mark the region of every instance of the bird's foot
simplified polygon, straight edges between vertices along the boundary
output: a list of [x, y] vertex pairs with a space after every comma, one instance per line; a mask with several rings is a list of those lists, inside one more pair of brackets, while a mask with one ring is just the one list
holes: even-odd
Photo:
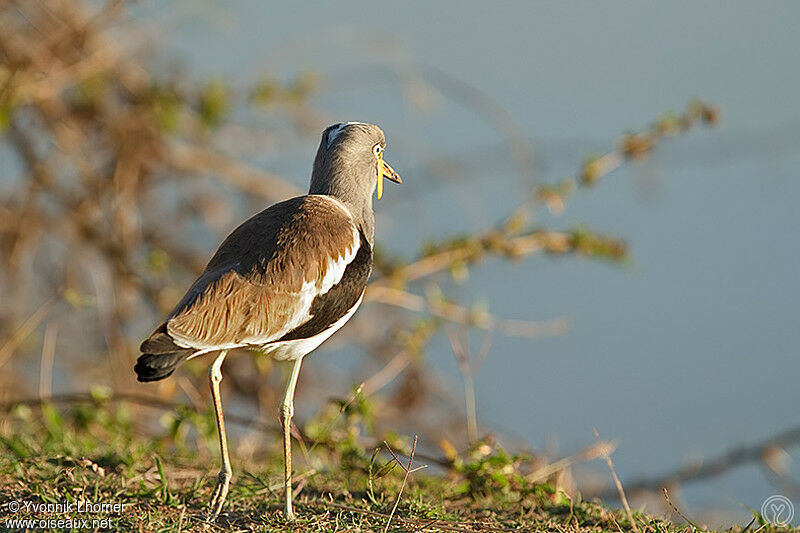
[[211, 522], [215, 521], [221, 510], [228, 492], [231, 477], [231, 473], [224, 471], [219, 472], [217, 483], [213, 492], [209, 505], [207, 520]]

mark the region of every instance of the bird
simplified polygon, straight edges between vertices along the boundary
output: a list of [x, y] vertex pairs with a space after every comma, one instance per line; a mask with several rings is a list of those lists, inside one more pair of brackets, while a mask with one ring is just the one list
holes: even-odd
[[382, 198], [384, 178], [402, 184], [399, 174], [384, 160], [385, 136], [379, 126], [355, 121], [331, 125], [323, 131], [313, 166], [308, 194], [276, 203], [241, 223], [221, 244], [204, 270], [163, 322], [143, 343], [134, 369], [139, 382], [159, 381], [170, 376], [181, 363], [204, 354], [217, 353], [209, 368], [209, 383], [216, 420], [222, 465], [209, 503], [208, 518], [215, 521], [224, 504], [232, 474], [224, 423], [220, 388], [223, 361], [230, 350], [247, 347], [278, 360], [293, 363], [280, 408], [284, 453], [284, 517], [294, 521], [292, 481], [291, 427], [294, 410], [294, 395], [303, 358], [330, 337], [351, 318], [361, 303], [372, 268], [375, 225], [372, 195]]

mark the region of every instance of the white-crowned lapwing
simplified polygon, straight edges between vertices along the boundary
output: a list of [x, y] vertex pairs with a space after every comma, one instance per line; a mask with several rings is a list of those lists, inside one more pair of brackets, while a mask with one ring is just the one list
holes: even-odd
[[220, 394], [221, 366], [229, 349], [254, 348], [279, 360], [289, 360], [294, 362], [280, 410], [284, 439], [285, 473], [285, 518], [293, 519], [292, 499], [291, 424], [294, 392], [303, 358], [350, 320], [361, 302], [371, 269], [374, 234], [373, 191], [381, 198], [383, 177], [401, 184], [400, 176], [383, 160], [385, 136], [376, 125], [353, 122], [332, 125], [323, 132], [313, 168], [309, 193], [272, 206], [245, 221], [225, 239], [205, 269], [164, 322], [143, 344], [135, 369], [140, 382], [163, 380], [183, 361], [209, 352], [218, 352], [208, 374], [219, 434], [222, 466], [210, 503], [210, 517], [217, 518], [226, 496], [231, 476]]

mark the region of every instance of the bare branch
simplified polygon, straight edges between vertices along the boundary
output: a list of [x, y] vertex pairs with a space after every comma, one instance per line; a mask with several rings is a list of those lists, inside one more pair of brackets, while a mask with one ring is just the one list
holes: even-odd
[[200, 148], [185, 142], [174, 141], [170, 145], [170, 163], [178, 170], [195, 174], [212, 173], [220, 179], [227, 182], [240, 190], [260, 197], [273, 202], [283, 200], [305, 192], [279, 176], [248, 165], [206, 148]]
[[559, 318], [538, 322], [507, 319], [497, 317], [485, 311], [474, 311], [446, 301], [432, 301], [424, 297], [400, 289], [372, 284], [368, 289], [365, 300], [390, 305], [417, 312], [426, 313], [445, 320], [467, 326], [472, 326], [482, 329], [501, 332], [511, 336], [530, 338], [559, 335], [566, 332], [567, 324], [565, 319]]

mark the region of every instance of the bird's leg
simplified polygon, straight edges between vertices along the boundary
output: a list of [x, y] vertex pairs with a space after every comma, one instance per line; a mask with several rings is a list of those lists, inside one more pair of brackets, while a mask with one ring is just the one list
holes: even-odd
[[222, 379], [221, 366], [227, 354], [227, 350], [222, 350], [209, 369], [209, 381], [218, 430], [222, 467], [218, 475], [218, 479], [210, 501], [208, 519], [213, 522], [220, 512], [227, 494], [232, 473], [228, 452], [219, 385]]
[[301, 365], [302, 358], [298, 358], [294, 363], [281, 406], [281, 419], [284, 433], [285, 483], [285, 504], [284, 515], [287, 520], [293, 521], [295, 518], [292, 505], [293, 492], [292, 489], [292, 467], [291, 444], [291, 423], [294, 411], [293, 404], [295, 389]]

